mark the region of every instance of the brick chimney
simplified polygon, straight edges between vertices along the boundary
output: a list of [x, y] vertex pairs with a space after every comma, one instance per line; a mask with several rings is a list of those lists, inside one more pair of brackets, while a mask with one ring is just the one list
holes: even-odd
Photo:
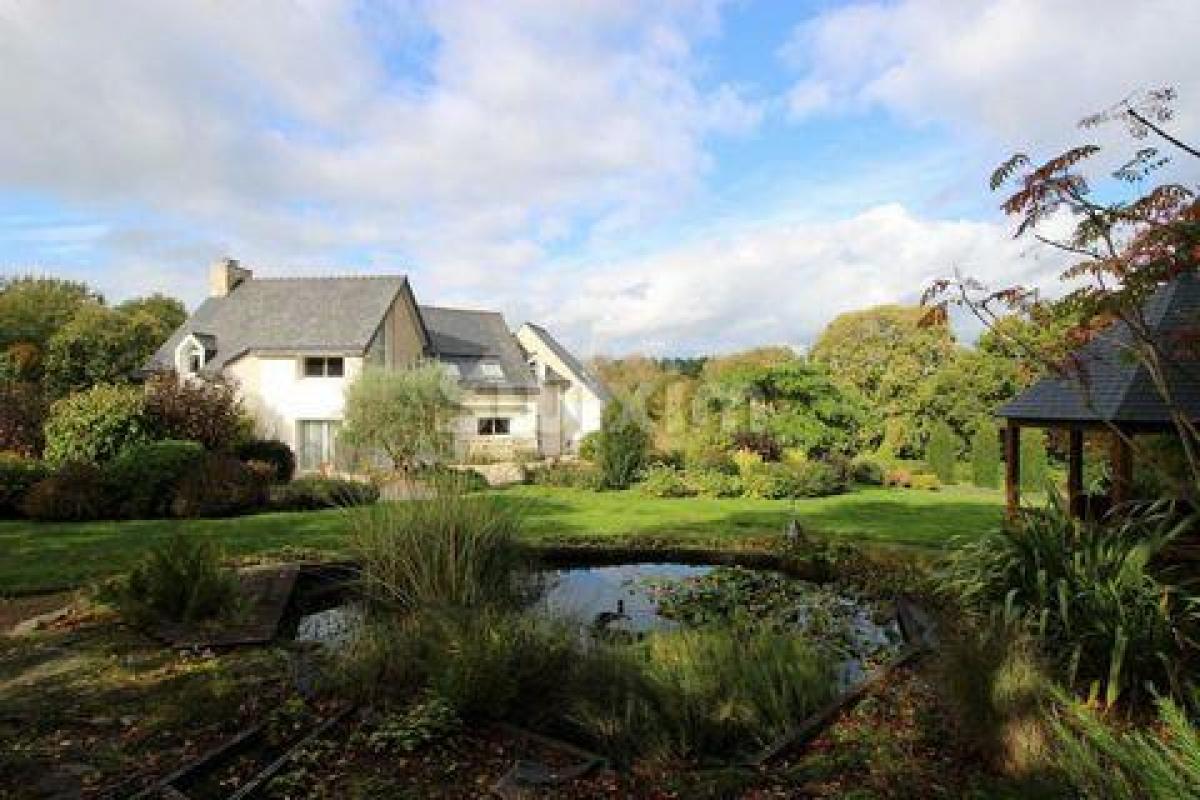
[[222, 258], [212, 264], [210, 268], [210, 297], [225, 297], [243, 282], [252, 279], [253, 275], [251, 270], [241, 267], [236, 259], [228, 258]]

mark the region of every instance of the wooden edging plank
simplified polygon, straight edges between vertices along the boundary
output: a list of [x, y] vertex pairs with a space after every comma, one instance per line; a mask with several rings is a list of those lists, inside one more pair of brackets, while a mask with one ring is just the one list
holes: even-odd
[[159, 795], [170, 786], [204, 767], [217, 761], [224, 756], [237, 750], [250, 739], [261, 732], [263, 726], [260, 722], [244, 730], [232, 738], [208, 751], [199, 757], [181, 767], [141, 792], [133, 796], [132, 800], [141, 800]]
[[817, 736], [845, 710], [853, 705], [869, 692], [880, 685], [898, 668], [910, 662], [925, 651], [925, 647], [909, 646], [886, 665], [876, 670], [870, 678], [845, 692], [794, 727], [757, 754], [743, 762], [744, 766], [759, 767], [790, 747], [803, 745]]
[[301, 750], [347, 716], [354, 708], [347, 708], [328, 718], [319, 724], [307, 735], [296, 743], [228, 798], [228, 800], [241, 800], [253, 794], [261, 786], [271, 778]]

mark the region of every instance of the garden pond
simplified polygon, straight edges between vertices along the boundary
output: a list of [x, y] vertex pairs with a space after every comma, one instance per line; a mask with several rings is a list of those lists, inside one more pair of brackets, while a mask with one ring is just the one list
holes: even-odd
[[[839, 691], [860, 683], [872, 668], [891, 659], [905, 645], [893, 605], [843, 587], [803, 581], [775, 571], [742, 567], [644, 562], [601, 566], [573, 566], [539, 572], [541, 590], [531, 609], [536, 613], [577, 620], [585, 634], [611, 641], [636, 641], [652, 633], [714, 625], [762, 627], [803, 636], [835, 655]], [[340, 647], [352, 637], [363, 615], [352, 603], [312, 610], [299, 618], [294, 640]]]

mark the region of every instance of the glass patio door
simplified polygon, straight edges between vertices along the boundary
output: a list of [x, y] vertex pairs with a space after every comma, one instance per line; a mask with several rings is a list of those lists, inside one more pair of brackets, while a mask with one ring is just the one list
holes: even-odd
[[327, 470], [334, 465], [336, 436], [341, 422], [334, 420], [303, 420], [298, 423], [298, 457], [300, 469], [307, 472]]

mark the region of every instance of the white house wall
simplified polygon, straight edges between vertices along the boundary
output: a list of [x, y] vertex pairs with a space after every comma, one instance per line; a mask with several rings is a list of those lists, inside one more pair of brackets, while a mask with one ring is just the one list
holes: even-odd
[[600, 428], [604, 404], [602, 399], [589, 389], [571, 367], [562, 361], [544, 342], [538, 334], [523, 326], [516, 335], [523, 348], [537, 359], [539, 381], [543, 379], [547, 365], [563, 376], [571, 379], [571, 385], [562, 395], [560, 408], [561, 430], [561, 447], [566, 452], [577, 452], [583, 436]]
[[238, 382], [245, 407], [257, 420], [260, 434], [281, 440], [296, 450], [297, 422], [304, 420], [342, 420], [344, 413], [344, 394], [347, 384], [362, 372], [362, 357], [345, 357], [345, 377], [303, 377], [299, 356], [273, 357], [246, 356], [228, 367], [226, 372]]
[[[485, 393], [467, 391], [462, 399], [463, 413], [456, 419], [454, 428], [456, 454], [461, 458], [469, 458], [473, 456], [493, 456], [499, 458], [511, 456], [515, 452], [537, 452], [538, 394], [498, 393], [491, 392]], [[508, 436], [479, 436], [478, 431], [478, 420], [490, 417], [504, 417], [510, 420], [510, 431]]]

